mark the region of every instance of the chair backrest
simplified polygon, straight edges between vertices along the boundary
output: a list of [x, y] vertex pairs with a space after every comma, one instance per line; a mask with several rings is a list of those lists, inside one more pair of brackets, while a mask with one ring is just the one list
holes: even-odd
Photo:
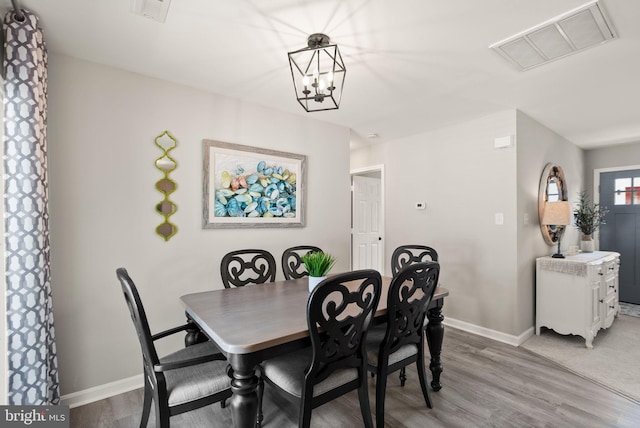
[[275, 281], [276, 271], [276, 263], [272, 254], [265, 250], [253, 249], [247, 249], [230, 252], [222, 258], [220, 270], [222, 278], [224, 288], [239, 287], [249, 284], [260, 284]]
[[306, 381], [316, 385], [337, 369], [351, 367], [365, 367], [366, 361], [365, 336], [379, 301], [382, 281], [378, 271], [366, 269], [335, 275], [321, 282], [310, 295], [307, 308], [307, 319], [313, 351], [312, 363], [305, 374]]
[[308, 273], [301, 258], [308, 253], [313, 252], [323, 252], [320, 248], [313, 246], [294, 246], [283, 251], [282, 258], [282, 268], [285, 279], [298, 279], [308, 275]]
[[440, 268], [438, 262], [421, 262], [405, 266], [394, 276], [390, 285], [387, 298], [387, 329], [382, 345], [387, 355], [391, 354], [404, 345], [412, 343], [421, 344], [423, 340], [424, 319], [438, 282]]
[[148, 367], [152, 367], [160, 362], [152, 338], [146, 315], [138, 292], [136, 287], [125, 268], [118, 268], [116, 272], [118, 280], [120, 281], [125, 300], [129, 309], [131, 317], [137, 333], [142, 350], [144, 362]]
[[404, 245], [396, 248], [393, 253], [391, 259], [391, 265], [392, 275], [397, 274], [403, 267], [414, 263], [430, 261], [438, 262], [438, 255], [435, 249], [427, 246], [419, 245]]

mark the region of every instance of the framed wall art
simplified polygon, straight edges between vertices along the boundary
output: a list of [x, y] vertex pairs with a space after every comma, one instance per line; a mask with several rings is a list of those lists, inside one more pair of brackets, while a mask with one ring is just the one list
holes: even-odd
[[306, 173], [306, 156], [297, 154], [210, 140], [203, 140], [203, 228], [255, 228], [278, 227], [304, 227], [304, 220]]

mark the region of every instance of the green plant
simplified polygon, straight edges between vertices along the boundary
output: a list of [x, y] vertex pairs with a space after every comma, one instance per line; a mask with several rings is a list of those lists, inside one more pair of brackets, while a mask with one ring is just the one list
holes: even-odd
[[585, 235], [592, 235], [602, 224], [606, 224], [604, 218], [609, 211], [606, 207], [592, 203], [586, 191], [582, 191], [579, 195], [579, 199], [577, 207], [574, 209], [575, 227]]
[[335, 257], [328, 253], [320, 252], [311, 252], [304, 255], [301, 259], [305, 266], [310, 276], [315, 277], [322, 277], [326, 276], [329, 271], [334, 265], [336, 260]]

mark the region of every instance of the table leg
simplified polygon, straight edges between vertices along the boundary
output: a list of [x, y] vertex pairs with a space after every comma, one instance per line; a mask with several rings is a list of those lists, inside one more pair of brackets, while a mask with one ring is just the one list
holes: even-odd
[[187, 323], [190, 326], [186, 329], [185, 342], [185, 347], [191, 346], [198, 343], [205, 342], [209, 339], [206, 337], [192, 319], [187, 316]]
[[232, 396], [230, 400], [230, 405], [232, 416], [233, 426], [236, 428], [255, 428], [258, 410], [258, 395], [257, 391], [258, 381], [256, 374], [256, 364], [252, 359], [245, 355], [230, 354], [228, 358], [232, 368], [232, 377], [231, 384]]
[[441, 312], [442, 308], [442, 304], [440, 304], [428, 310], [428, 318], [429, 322], [426, 331], [426, 336], [431, 357], [431, 361], [429, 367], [432, 373], [432, 380], [431, 385], [434, 391], [439, 391], [442, 387], [440, 380], [440, 375], [443, 370], [441, 359], [441, 354], [444, 332], [444, 327], [442, 323], [444, 319]]

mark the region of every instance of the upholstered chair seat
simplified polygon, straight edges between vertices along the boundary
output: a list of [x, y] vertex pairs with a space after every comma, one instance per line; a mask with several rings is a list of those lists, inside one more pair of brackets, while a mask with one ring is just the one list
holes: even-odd
[[[304, 373], [311, 363], [312, 355], [311, 348], [306, 348], [281, 357], [268, 360], [262, 365], [264, 375], [268, 377], [272, 383], [276, 385], [291, 395], [300, 398], [304, 384]], [[315, 385], [313, 389], [313, 397], [318, 396], [323, 394], [357, 379], [358, 377], [358, 372], [357, 368], [336, 369], [328, 378]]]

